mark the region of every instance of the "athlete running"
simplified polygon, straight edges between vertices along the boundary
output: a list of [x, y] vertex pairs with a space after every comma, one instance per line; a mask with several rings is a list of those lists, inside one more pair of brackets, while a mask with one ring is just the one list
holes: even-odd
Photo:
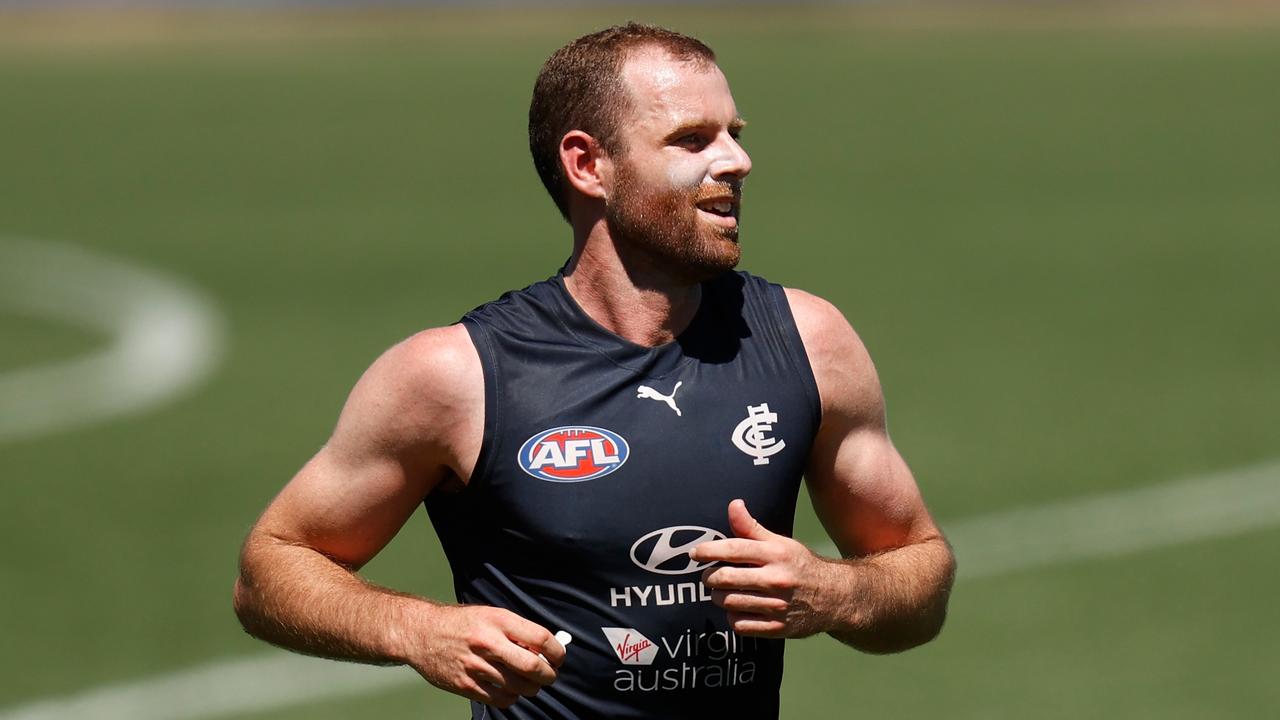
[[[528, 129], [535, 167], [573, 232], [573, 255], [557, 275], [474, 310], [455, 325], [423, 331], [385, 352], [356, 383], [330, 440], [269, 505], [243, 546], [235, 609], [250, 634], [301, 652], [364, 662], [409, 665], [434, 685], [473, 700], [473, 718], [588, 718], [777, 717], [783, 640], [825, 632], [867, 653], [897, 652], [929, 641], [940, 631], [954, 572], [954, 558], [886, 431], [882, 393], [870, 357], [838, 309], [812, 295], [738, 272], [740, 206], [751, 161], [739, 141], [744, 123], [711, 50], [694, 38], [635, 23], [579, 38], [551, 56], [536, 81]], [[451, 565], [459, 605], [370, 585], [358, 575], [424, 501]], [[790, 537], [800, 477], [842, 558], [821, 558]]]

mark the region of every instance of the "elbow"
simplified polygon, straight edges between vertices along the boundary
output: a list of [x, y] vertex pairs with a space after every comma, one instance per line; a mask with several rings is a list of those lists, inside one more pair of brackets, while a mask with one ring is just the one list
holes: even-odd
[[245, 632], [256, 638], [262, 638], [260, 629], [262, 625], [264, 610], [263, 587], [254, 580], [265, 576], [259, 567], [258, 556], [250, 542], [246, 541], [239, 558], [239, 571], [232, 587], [232, 610]]
[[926, 644], [938, 638], [945, 624], [950, 596], [955, 575], [955, 559], [949, 555], [948, 560], [932, 590], [926, 598], [911, 611], [882, 619], [878, 626], [866, 628], [862, 632], [836, 638], [863, 652], [876, 655], [900, 653]]
[[242, 626], [247, 626], [247, 621], [250, 615], [250, 611], [251, 601], [249, 597], [249, 592], [243, 577], [237, 577], [233, 585], [232, 603], [233, 611], [240, 622]]
[[940, 635], [945, 624], [946, 614], [945, 600], [937, 607], [932, 609], [914, 625], [909, 632], [903, 634], [903, 641], [900, 648], [893, 650], [893, 652], [901, 652], [921, 646], [933, 641]]
[[247, 633], [256, 637], [254, 630], [256, 615], [256, 605], [253, 593], [243, 575], [236, 578], [233, 589], [232, 604], [233, 610], [242, 627]]
[[268, 548], [258, 539], [256, 527], [245, 540], [240, 549], [238, 560], [238, 572], [232, 588], [232, 610], [245, 632], [256, 638], [261, 638], [260, 630], [264, 611], [264, 598], [261, 580], [271, 577]]
[[257, 639], [270, 642], [270, 631], [271, 623], [261, 595], [253, 586], [251, 582], [242, 575], [235, 580], [232, 602], [233, 610], [242, 628], [248, 635]]
[[946, 561], [936, 583], [935, 588], [928, 600], [900, 635], [901, 639], [900, 647], [889, 652], [900, 652], [924, 645], [934, 640], [940, 635], [945, 624], [951, 591], [953, 587], [956, 570], [956, 562], [953, 554], [948, 550]]
[[925, 601], [900, 635], [902, 640], [899, 648], [890, 652], [900, 652], [926, 644], [936, 639], [940, 634], [945, 624], [951, 592], [953, 588], [957, 567], [955, 557], [948, 544], [944, 542], [945, 553], [941, 559], [933, 576], [932, 588]]
[[924, 645], [936, 639], [940, 634], [945, 621], [945, 610], [935, 616], [920, 618], [909, 624], [903, 624], [895, 628], [884, 628], [879, 632], [864, 635], [857, 638], [838, 638], [864, 653], [876, 655], [885, 655], [901, 653]]

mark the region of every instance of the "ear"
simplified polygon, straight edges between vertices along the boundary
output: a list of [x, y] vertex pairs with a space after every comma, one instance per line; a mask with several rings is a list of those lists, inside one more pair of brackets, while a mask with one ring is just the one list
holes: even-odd
[[559, 147], [559, 155], [562, 168], [567, 181], [578, 192], [590, 198], [604, 199], [607, 195], [605, 187], [610, 169], [609, 160], [599, 143], [590, 135], [579, 130], [572, 130], [562, 137]]

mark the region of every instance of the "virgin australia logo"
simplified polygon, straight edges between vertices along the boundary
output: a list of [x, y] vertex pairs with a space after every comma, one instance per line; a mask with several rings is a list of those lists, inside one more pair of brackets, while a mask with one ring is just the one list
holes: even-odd
[[658, 646], [634, 628], [601, 627], [601, 629], [610, 643], [620, 662], [625, 665], [651, 665], [658, 652]]
[[785, 441], [769, 436], [773, 431], [773, 425], [778, 422], [778, 414], [770, 411], [766, 402], [756, 406], [747, 406], [748, 416], [737, 425], [731, 437], [732, 441], [737, 448], [746, 454], [754, 457], [754, 465], [769, 465], [769, 457], [785, 449]]

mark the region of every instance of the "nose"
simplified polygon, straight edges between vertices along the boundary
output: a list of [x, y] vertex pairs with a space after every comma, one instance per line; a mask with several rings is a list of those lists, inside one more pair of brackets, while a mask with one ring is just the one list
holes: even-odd
[[722, 135], [721, 147], [719, 155], [709, 168], [712, 179], [721, 181], [733, 179], [740, 181], [748, 175], [752, 168], [752, 163], [748, 154], [736, 139], [726, 133]]

